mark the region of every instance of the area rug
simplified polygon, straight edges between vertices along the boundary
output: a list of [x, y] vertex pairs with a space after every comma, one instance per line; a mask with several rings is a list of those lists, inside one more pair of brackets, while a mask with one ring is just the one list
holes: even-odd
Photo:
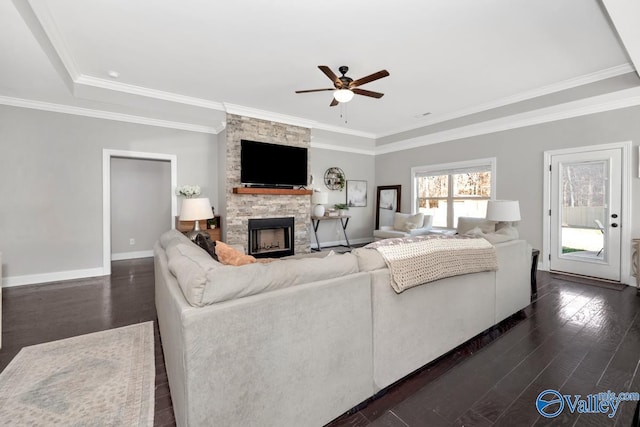
[[23, 348], [0, 375], [0, 424], [14, 426], [52, 426], [152, 426], [154, 417], [154, 398], [155, 374], [153, 322], [138, 324], [84, 335]]

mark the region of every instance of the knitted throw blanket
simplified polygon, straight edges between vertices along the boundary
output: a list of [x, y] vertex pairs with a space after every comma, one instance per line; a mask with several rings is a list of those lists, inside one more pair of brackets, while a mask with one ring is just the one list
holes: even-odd
[[368, 244], [365, 248], [376, 249], [383, 257], [390, 271], [392, 288], [398, 293], [415, 286], [448, 277], [477, 272], [498, 270], [495, 248], [486, 239], [457, 235], [447, 235], [433, 234], [429, 235], [401, 238], [386, 239]]

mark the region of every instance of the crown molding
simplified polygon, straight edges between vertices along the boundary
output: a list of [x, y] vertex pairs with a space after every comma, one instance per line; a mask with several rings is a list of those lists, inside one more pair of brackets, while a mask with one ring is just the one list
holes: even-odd
[[186, 123], [170, 121], [145, 117], [107, 111], [91, 109], [87, 108], [47, 102], [2, 96], [0, 94], [0, 104], [5, 105], [68, 114], [124, 122], [154, 126], [210, 134], [217, 134], [224, 129], [224, 122], [218, 127], [211, 127]]
[[316, 129], [343, 134], [361, 137], [368, 138], [374, 140], [377, 138], [376, 134], [374, 133], [349, 129], [342, 127], [320, 123], [317, 123], [315, 127]]
[[315, 121], [293, 116], [253, 108], [224, 102], [223, 104], [227, 113], [230, 114], [244, 116], [269, 121], [282, 123], [307, 128], [313, 128], [318, 124]]
[[524, 101], [584, 85], [625, 74], [635, 71], [635, 67], [628, 63], [615, 66], [592, 73], [569, 79], [556, 83], [538, 88], [511, 96], [499, 99], [486, 103], [449, 113], [446, 113], [430, 116], [422, 121], [418, 124], [396, 129], [392, 131], [376, 135], [376, 138], [380, 138], [394, 135], [399, 133], [421, 128], [442, 122], [466, 116]]
[[224, 103], [227, 113], [270, 121], [283, 123], [307, 128], [316, 129], [345, 134], [375, 139], [375, 134], [324, 124], [316, 121], [288, 115], [253, 108], [229, 103]]
[[551, 122], [640, 105], [640, 86], [604, 95], [597, 96], [528, 112], [461, 127], [405, 140], [376, 147], [375, 151], [376, 155], [389, 153], [460, 139]]
[[152, 98], [209, 109], [221, 111], [225, 111], [224, 105], [221, 103], [200, 98], [181, 95], [176, 93], [157, 90], [135, 85], [127, 84], [106, 79], [86, 75], [82, 74], [73, 81], [78, 85], [84, 85], [136, 95], [145, 97]]
[[322, 143], [314, 143], [312, 140], [311, 144], [311, 148], [323, 149], [337, 151], [353, 153], [357, 154], [370, 155], [376, 155], [376, 151], [374, 149], [370, 149], [370, 150], [339, 145]]

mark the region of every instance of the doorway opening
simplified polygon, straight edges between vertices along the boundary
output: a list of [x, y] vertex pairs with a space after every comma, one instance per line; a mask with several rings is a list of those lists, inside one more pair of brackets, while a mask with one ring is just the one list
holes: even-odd
[[171, 183], [170, 188], [165, 189], [171, 198], [171, 214], [167, 221], [167, 228], [174, 228], [175, 224], [173, 219], [177, 214], [177, 196], [173, 193], [173, 189], [177, 186], [177, 156], [168, 154], [139, 152], [118, 150], [103, 149], [103, 167], [102, 171], [103, 185], [103, 275], [111, 275], [111, 255], [112, 251], [111, 232], [112, 232], [111, 225], [111, 162], [112, 158], [118, 158], [168, 161], [170, 165], [170, 179]]

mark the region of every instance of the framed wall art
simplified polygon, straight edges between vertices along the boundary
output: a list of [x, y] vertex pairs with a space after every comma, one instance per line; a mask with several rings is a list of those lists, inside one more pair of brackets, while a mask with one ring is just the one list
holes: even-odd
[[367, 207], [367, 181], [359, 180], [348, 180], [346, 183], [346, 189], [347, 205], [350, 207]]

